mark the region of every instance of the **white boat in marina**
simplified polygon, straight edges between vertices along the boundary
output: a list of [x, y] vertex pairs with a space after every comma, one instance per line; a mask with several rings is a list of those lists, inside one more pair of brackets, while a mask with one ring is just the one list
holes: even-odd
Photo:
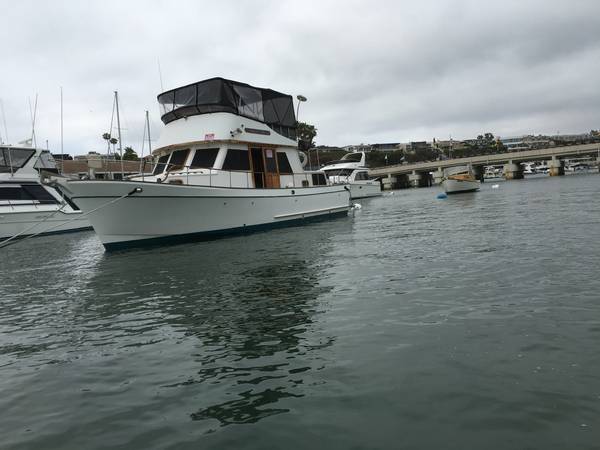
[[321, 168], [325, 173], [329, 181], [333, 184], [347, 184], [350, 189], [351, 199], [357, 199], [378, 196], [382, 195], [381, 184], [378, 180], [373, 180], [369, 179], [368, 172], [366, 165], [366, 156], [365, 152], [358, 152], [356, 153], [348, 153], [343, 156], [341, 160], [331, 162]]
[[305, 171], [300, 160], [296, 137], [296, 121], [292, 97], [278, 92], [220, 78], [213, 78], [159, 94], [158, 98], [165, 126], [154, 153], [157, 162], [153, 175], [134, 177], [124, 181], [92, 180], [58, 180], [60, 185], [83, 211], [89, 214], [89, 219], [105, 248], [112, 249], [156, 243], [174, 242], [295, 224], [310, 219], [321, 219], [347, 215], [350, 208], [350, 194], [348, 186], [328, 184], [323, 171]]
[[55, 188], [41, 183], [40, 171], [56, 172], [56, 165], [49, 151], [25, 147], [2, 145], [0, 149], [0, 248], [7, 239], [34, 235], [78, 231], [91, 228], [88, 220], [69, 198], [65, 196]]
[[529, 163], [524, 163], [523, 172], [524, 175], [528, 175], [535, 174], [537, 173], [537, 169], [536, 164], [535, 162], [527, 162]]
[[484, 170], [484, 178], [487, 179], [495, 179], [502, 178], [503, 174], [502, 173], [502, 169], [501, 167], [491, 166], [486, 166]]
[[477, 191], [480, 187], [480, 181], [475, 178], [470, 166], [460, 166], [456, 167], [452, 167], [444, 169], [444, 177], [442, 184], [446, 194], [460, 193]]

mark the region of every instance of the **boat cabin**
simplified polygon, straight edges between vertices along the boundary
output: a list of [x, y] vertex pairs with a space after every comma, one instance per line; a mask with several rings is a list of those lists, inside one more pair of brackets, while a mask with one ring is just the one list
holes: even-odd
[[252, 143], [233, 143], [204, 144], [163, 152], [158, 158], [153, 174], [156, 181], [174, 184], [182, 184], [248, 188], [283, 188], [321, 186], [327, 185], [325, 174], [320, 171], [304, 172], [297, 150], [283, 147], [262, 146]]
[[163, 114], [161, 118], [165, 126], [154, 153], [156, 164], [152, 176], [146, 180], [165, 183], [216, 186], [239, 188], [286, 188], [319, 186], [328, 185], [323, 171], [305, 172], [296, 141], [296, 121], [292, 96], [275, 91], [221, 78], [213, 78], [159, 94], [158, 101]]
[[44, 205], [56, 205], [62, 202], [62, 198], [41, 184], [39, 171], [43, 170], [56, 173], [56, 167], [54, 159], [48, 150], [43, 150], [26, 147], [18, 147], [6, 146], [0, 148], [0, 212], [11, 211], [19, 207], [34, 207], [34, 212]]

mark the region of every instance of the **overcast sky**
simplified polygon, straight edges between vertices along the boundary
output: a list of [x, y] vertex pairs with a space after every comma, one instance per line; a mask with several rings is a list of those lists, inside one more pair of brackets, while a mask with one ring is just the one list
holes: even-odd
[[140, 151], [145, 109], [150, 110], [153, 139], [162, 129], [155, 96], [162, 90], [157, 62], [160, 58], [164, 90], [215, 76], [220, 76], [309, 98], [300, 108], [300, 119], [317, 125], [317, 144], [333, 145], [472, 137], [488, 131], [501, 136], [525, 134], [586, 132], [600, 127], [600, 1], [462, 1], [256, 1], [106, 1], [50, 1], [0, 0], [0, 97], [3, 101], [8, 134], [0, 122], [0, 136], [14, 144], [31, 136], [30, 104], [38, 93], [36, 132], [38, 144], [48, 141], [52, 152], [60, 152], [60, 86], [64, 92], [65, 153], [77, 154], [105, 150], [101, 136], [110, 126], [114, 90], [119, 90], [124, 143]]

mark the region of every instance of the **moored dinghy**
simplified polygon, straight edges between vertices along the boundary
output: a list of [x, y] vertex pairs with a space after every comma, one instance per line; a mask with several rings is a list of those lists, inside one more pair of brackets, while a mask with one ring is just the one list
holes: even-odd
[[287, 225], [308, 219], [346, 215], [350, 207], [348, 187], [329, 185], [322, 171], [304, 172], [296, 142], [296, 122], [292, 97], [275, 91], [220, 78], [213, 78], [169, 91], [158, 96], [165, 126], [154, 154], [157, 163], [152, 176], [135, 177], [125, 181], [58, 181], [86, 213], [106, 249], [142, 245], [148, 243], [203, 238], [255, 229]]

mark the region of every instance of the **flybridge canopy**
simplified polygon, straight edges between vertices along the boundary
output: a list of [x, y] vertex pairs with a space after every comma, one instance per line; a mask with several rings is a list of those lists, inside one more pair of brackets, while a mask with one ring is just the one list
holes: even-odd
[[296, 120], [291, 96], [268, 89], [254, 87], [246, 84], [221, 78], [213, 78], [162, 93], [158, 97], [162, 115], [161, 119], [166, 124], [177, 119], [194, 115], [218, 112], [227, 112], [259, 121], [266, 124], [277, 133], [294, 140], [296, 139]]

